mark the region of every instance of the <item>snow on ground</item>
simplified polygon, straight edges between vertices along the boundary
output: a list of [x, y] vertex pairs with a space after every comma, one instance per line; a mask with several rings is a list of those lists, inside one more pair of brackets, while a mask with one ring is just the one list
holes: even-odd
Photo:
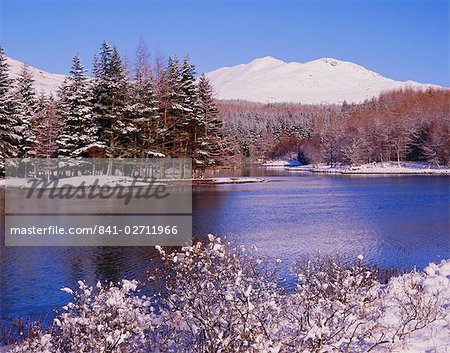
[[289, 167], [300, 166], [300, 163], [296, 160], [270, 160], [263, 163], [262, 162], [262, 166], [266, 167], [275, 168], [280, 168]]
[[434, 167], [424, 162], [387, 162], [385, 163], [376, 163], [366, 164], [359, 166], [350, 166], [340, 165], [332, 167], [325, 164], [321, 164], [317, 166], [309, 165], [294, 167], [286, 167], [286, 170], [293, 171], [303, 171], [323, 173], [352, 174], [412, 174], [435, 175], [450, 175], [450, 168], [444, 167]]
[[[433, 298], [439, 297], [443, 304], [442, 309], [443, 318], [436, 321], [419, 330], [412, 332], [404, 342], [400, 342], [381, 348], [374, 352], [411, 353], [445, 353], [450, 352], [450, 258], [438, 264], [431, 263], [423, 270], [424, 274], [423, 278], [419, 283], [424, 288], [424, 292], [423, 296], [429, 295]], [[398, 298], [404, 295], [403, 287], [399, 285], [405, 277], [412, 275], [406, 273], [405, 275], [391, 279], [389, 285], [391, 291], [387, 295], [391, 297]], [[392, 319], [395, 323], [395, 314]], [[416, 277], [421, 276], [416, 273]]]
[[219, 99], [238, 99], [265, 103], [270, 102], [293, 102], [307, 104], [336, 104], [345, 101], [358, 103], [377, 96], [383, 91], [408, 87], [421, 89], [438, 86], [410, 81], [403, 82], [390, 79], [351, 62], [342, 61], [331, 58], [324, 58], [304, 63], [292, 62], [288, 63], [272, 57], [268, 56], [263, 58], [256, 59], [249, 63], [230, 67], [224, 67], [206, 74], [211, 81]]
[[[122, 186], [130, 186], [133, 182], [133, 178], [121, 176], [85, 176], [71, 177], [58, 179], [58, 184], [57, 182], [56, 187], [62, 187], [63, 185], [82, 186], [88, 187], [96, 185], [102, 186], [106, 185], [113, 186], [119, 184]], [[17, 178], [11, 178], [9, 179], [3, 179], [3, 185], [6, 185], [8, 187], [15, 187], [22, 188], [29, 187], [33, 185], [33, 179]], [[147, 182], [141, 181], [139, 179], [134, 182], [134, 186], [144, 186], [148, 185], [148, 180]], [[53, 186], [52, 182], [50, 179], [48, 188]], [[41, 184], [38, 184], [39, 187], [42, 187]], [[158, 185], [155, 182], [154, 185]]]
[[[135, 182], [131, 177], [117, 176], [83, 176], [81, 177], [71, 177], [59, 179], [55, 187], [61, 187], [65, 185], [90, 187], [93, 186], [106, 186], [104, 185], [114, 186], [118, 184], [122, 186], [148, 186], [150, 181], [144, 181], [138, 178]], [[266, 180], [261, 178], [239, 177], [219, 177], [215, 178], [195, 179], [158, 179], [152, 185], [162, 185], [162, 183], [179, 182], [191, 182], [196, 185], [203, 184], [230, 184], [251, 183], [262, 182]], [[16, 179], [0, 179], [0, 187], [4, 187], [4, 186], [16, 188], [27, 188], [33, 185], [31, 179], [18, 178]], [[54, 187], [50, 180], [48, 188]], [[37, 187], [43, 187], [39, 183]]]
[[252, 183], [263, 182], [266, 180], [262, 178], [239, 177], [218, 177], [220, 178], [215, 178], [197, 179], [193, 180], [193, 184], [215, 184], [213, 185], [222, 184], [233, 184]]
[[381, 350], [378, 352], [400, 353], [450, 353], [450, 325], [441, 320], [421, 330], [414, 332], [406, 341]]

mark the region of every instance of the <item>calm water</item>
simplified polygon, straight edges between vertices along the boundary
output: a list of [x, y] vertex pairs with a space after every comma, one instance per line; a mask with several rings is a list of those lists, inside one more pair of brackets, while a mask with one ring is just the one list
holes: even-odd
[[[286, 171], [253, 169], [227, 173], [246, 175], [265, 175], [271, 182], [254, 184], [199, 186], [194, 189], [194, 234], [203, 239], [209, 232], [223, 236], [235, 243], [256, 244], [262, 254], [275, 258], [281, 258], [287, 263], [319, 253], [341, 254], [350, 261], [362, 253], [368, 263], [389, 267], [409, 268], [414, 266], [421, 267], [432, 261], [450, 257], [449, 220], [449, 177], [406, 176], [402, 177], [371, 177], [337, 176], [310, 174], [289, 174]], [[51, 317], [53, 308], [62, 307], [71, 296], [58, 290], [64, 286], [74, 287], [79, 278], [94, 284], [97, 280], [116, 280], [122, 278], [145, 280], [147, 272], [158, 265], [154, 248], [0, 248], [0, 315], [2, 319], [11, 315], [45, 319]]]

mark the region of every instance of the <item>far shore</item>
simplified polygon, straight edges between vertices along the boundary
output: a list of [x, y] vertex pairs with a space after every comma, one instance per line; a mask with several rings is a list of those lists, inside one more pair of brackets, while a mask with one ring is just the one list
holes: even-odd
[[192, 184], [195, 185], [208, 185], [229, 184], [233, 184], [256, 183], [263, 182], [267, 181], [267, 180], [263, 178], [249, 177], [214, 177], [216, 178], [194, 179], [192, 180]]
[[364, 164], [359, 166], [337, 165], [332, 167], [326, 164], [293, 166], [291, 165], [290, 161], [286, 161], [284, 164], [278, 161], [272, 165], [269, 161], [262, 165], [271, 165], [272, 168], [275, 167], [282, 168], [288, 171], [297, 172], [307, 172], [320, 173], [360, 175], [425, 175], [450, 176], [450, 168], [446, 167], [438, 167], [422, 162], [394, 162], [376, 163]]
[[[266, 179], [253, 177], [214, 177], [210, 178], [180, 179], [158, 180], [155, 185], [166, 182], [173, 182], [192, 183], [192, 185], [208, 185], [231, 184], [258, 183], [267, 181]], [[84, 186], [87, 187], [93, 186], [95, 179], [98, 178], [102, 185], [108, 184], [109, 185], [114, 185], [118, 183], [126, 186], [131, 185], [132, 179], [124, 177], [113, 177], [109, 176], [101, 177], [95, 177], [89, 176], [84, 178], [83, 177], [65, 178], [60, 180], [65, 184], [74, 185], [79, 185], [81, 181], [85, 181]], [[18, 179], [20, 180], [15, 180], [8, 183], [8, 187], [19, 188], [24, 188], [29, 187], [28, 180], [26, 179]], [[145, 186], [148, 182], [138, 180], [133, 186]], [[6, 184], [6, 179], [0, 179], [0, 188], [4, 188]]]

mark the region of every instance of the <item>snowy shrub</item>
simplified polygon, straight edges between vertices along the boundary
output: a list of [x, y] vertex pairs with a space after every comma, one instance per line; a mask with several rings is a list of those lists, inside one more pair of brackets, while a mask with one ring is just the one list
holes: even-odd
[[277, 272], [269, 270], [265, 263], [241, 247], [234, 248], [230, 251], [229, 244], [223, 244], [221, 240], [210, 235], [210, 243], [206, 245], [199, 243], [191, 247], [183, 248], [181, 252], [169, 254], [159, 248], [162, 259], [168, 266], [166, 289], [167, 294], [161, 309], [161, 321], [165, 327], [163, 331], [169, 335], [159, 342], [165, 342], [164, 350], [178, 352], [279, 352], [281, 345], [283, 323], [280, 319], [282, 294], [277, 282]]
[[403, 339], [413, 332], [424, 328], [438, 320], [450, 320], [449, 310], [442, 310], [450, 305], [450, 261], [443, 261], [439, 267], [435, 264], [431, 264], [422, 272], [414, 271], [391, 279], [386, 287], [381, 308], [383, 311], [383, 323], [388, 337], [392, 342]]
[[24, 344], [18, 346], [14, 352], [41, 353], [53, 352], [64, 353], [114, 353], [137, 352], [143, 347], [146, 332], [151, 326], [147, 299], [130, 294], [136, 290], [137, 281], [122, 280], [119, 286], [112, 285], [106, 286], [99, 283], [94, 287], [89, 287], [83, 282], [79, 280], [79, 290], [73, 291], [67, 287], [61, 290], [74, 295], [74, 301], [66, 305], [63, 312], [55, 318], [49, 334], [42, 335], [36, 339], [26, 341]]
[[[44, 333], [43, 326], [36, 322], [28, 326], [23, 325], [23, 323], [21, 319], [18, 319], [19, 325], [20, 328], [19, 333], [23, 338], [23, 342], [19, 345], [14, 346], [8, 353], [52, 353], [51, 335]], [[17, 323], [13, 323], [14, 326]]]
[[[137, 281], [122, 280], [120, 286], [103, 286], [99, 282], [95, 288], [86, 286], [84, 282], [79, 281], [79, 288], [74, 294], [75, 301], [62, 308], [66, 311], [55, 319], [55, 325], [59, 328], [57, 344], [58, 348], [61, 352], [90, 352], [94, 353], [111, 352], [136, 352], [142, 345], [145, 335], [145, 331], [150, 328], [150, 316], [148, 312], [149, 302], [145, 298], [140, 298], [132, 294], [137, 288]], [[70, 289], [65, 289], [70, 293]]]
[[363, 258], [359, 258], [354, 266], [344, 266], [331, 259], [324, 258], [302, 264], [297, 267], [297, 275], [298, 282], [296, 290], [289, 297], [290, 306], [289, 321], [293, 329], [292, 334], [296, 352], [304, 352], [355, 351], [366, 346], [377, 324], [377, 307], [380, 297], [380, 285], [374, 273], [361, 264]]
[[41, 334], [41, 335], [28, 339], [12, 348], [8, 353], [52, 353], [56, 352], [52, 343], [52, 338], [51, 334]]

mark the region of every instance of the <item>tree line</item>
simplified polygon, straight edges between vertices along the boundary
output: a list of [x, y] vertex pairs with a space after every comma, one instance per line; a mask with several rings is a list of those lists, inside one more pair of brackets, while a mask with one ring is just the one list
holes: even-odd
[[123, 158], [182, 157], [192, 158], [194, 169], [200, 172], [209, 167], [217, 164], [222, 150], [226, 150], [223, 144], [222, 126], [210, 83], [204, 74], [198, 78], [188, 56], [181, 61], [175, 56], [169, 57], [167, 61], [158, 56], [154, 62], [150, 62], [150, 54], [144, 42], [137, 45], [135, 62], [131, 67], [127, 66], [116, 47], [104, 41], [94, 60], [93, 76], [88, 76], [79, 56], [74, 55], [70, 75], [66, 78], [55, 96], [38, 95], [34, 86], [34, 80], [28, 66], [24, 64], [18, 78], [14, 80], [10, 78], [9, 69], [4, 50], [0, 46], [0, 170], [4, 170], [4, 158], [105, 157]]
[[407, 88], [383, 93], [378, 97], [360, 104], [324, 105], [280, 104], [265, 104], [236, 101], [228, 101], [218, 102], [226, 134], [238, 137], [231, 146], [236, 154], [254, 161], [265, 159], [273, 159], [290, 157], [297, 158], [302, 162], [316, 164], [320, 163], [354, 165], [376, 162], [401, 161], [423, 161], [435, 165], [450, 165], [450, 141], [448, 137], [450, 128], [450, 89], [435, 89], [419, 90]]

